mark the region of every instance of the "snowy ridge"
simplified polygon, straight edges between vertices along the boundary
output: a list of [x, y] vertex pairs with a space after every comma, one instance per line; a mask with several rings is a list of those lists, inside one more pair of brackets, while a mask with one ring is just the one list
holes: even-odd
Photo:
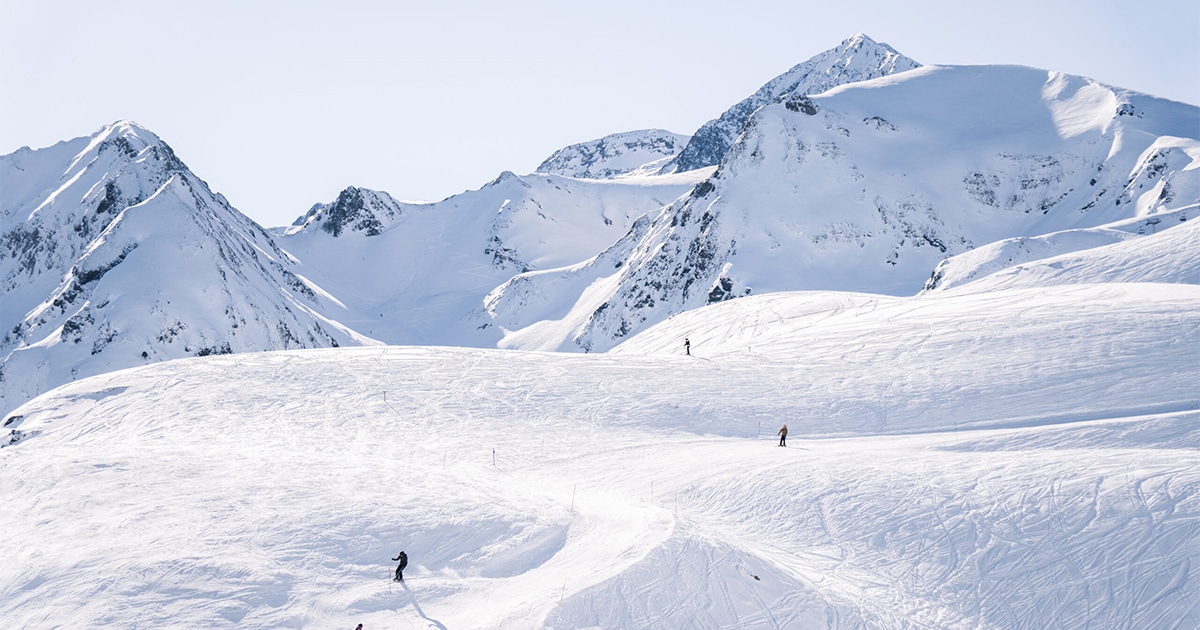
[[[1190, 283], [1192, 232], [1118, 245], [1104, 226], [1137, 218], [1152, 230], [1184, 224], [1165, 217], [1200, 202], [1200, 109], [1053, 72], [1003, 66], [922, 68], [886, 46], [859, 35], [781, 76], [728, 113], [744, 110], [720, 165], [666, 175], [647, 175], [678, 149], [683, 137], [657, 131], [618, 134], [558, 151], [542, 168], [567, 173], [503, 174], [489, 184], [436, 203], [403, 203], [382, 192], [353, 187], [304, 214], [293, 226], [266, 232], [242, 216], [189, 170], [157, 136], [129, 122], [112, 125], [89, 137], [0, 157], [0, 255], [3, 409], [84, 375], [196, 354], [376, 343], [449, 345], [600, 352], [677, 313], [747, 294], [821, 288], [913, 295], [929, 280], [939, 288], [992, 274], [1004, 286], [1131, 279]], [[1071, 260], [1047, 260], [1074, 251]]]
[[[503, 291], [489, 297], [489, 310], [506, 314], [504, 347], [602, 351], [674, 313], [747, 294], [800, 289], [854, 290], [890, 294], [916, 294], [942, 259], [1003, 239], [1040, 235], [1164, 213], [1199, 202], [1200, 109], [1098, 84], [1088, 79], [1023, 67], [930, 67], [840, 87], [816, 96], [793, 95], [758, 110], [713, 176], [657, 215], [638, 244], [621, 247], [633, 253], [617, 268], [589, 261], [595, 283], [574, 298], [560, 297], [555, 339], [546, 337], [544, 324], [534, 336], [506, 324], [521, 321]], [[555, 274], [540, 274], [509, 283], [524, 290], [510, 299], [519, 306], [528, 295], [550, 292], [539, 283]]]
[[[1189, 627], [1200, 623], [1194, 603], [1200, 577], [1200, 437], [1194, 348], [1200, 345], [1200, 286], [1137, 283], [1040, 288], [906, 298], [838, 293], [781, 293], [736, 300], [679, 314], [606, 354], [590, 356], [444, 348], [353, 348], [214, 356], [169, 362], [80, 380], [32, 401], [5, 418], [6, 510], [1, 511], [0, 617], [17, 626], [180, 626], [536, 628], [562, 627], [765, 628]], [[391, 582], [391, 558], [402, 548], [411, 557], [404, 585]], [[787, 449], [774, 446], [783, 421], [792, 429]], [[692, 357], [682, 355], [682, 336], [693, 339]]]
[[[316, 206], [306, 217], [280, 234], [280, 245], [301, 262], [298, 271], [322, 287], [330, 287], [349, 311], [338, 319], [366, 335], [393, 344], [426, 344], [494, 347], [504, 333], [484, 312], [484, 297], [517, 274], [567, 265], [600, 252], [622, 237], [643, 214], [658, 210], [712, 172], [708, 169], [680, 175], [593, 180], [582, 180], [544, 173], [522, 176], [507, 172], [478, 190], [464, 192], [437, 203], [398, 203], [385, 193], [349, 188], [332, 204]], [[326, 228], [335, 216], [352, 217], [336, 221], [337, 229]], [[340, 206], [360, 209], [334, 213]]]
[[686, 171], [719, 164], [753, 113], [762, 107], [789, 95], [819, 94], [840, 85], [871, 79], [920, 67], [919, 63], [902, 55], [886, 44], [878, 43], [863, 34], [857, 34], [845, 40], [838, 46], [794, 67], [787, 72], [771, 80], [751, 96], [736, 104], [716, 119], [708, 122], [698, 130], [676, 158], [663, 167], [663, 172]]
[[601, 139], [569, 146], [558, 151], [548, 158], [536, 169], [536, 173], [547, 173], [576, 178], [597, 179], [608, 179], [621, 176], [653, 175], [662, 167], [664, 162], [674, 158], [685, 146], [690, 137], [661, 130], [643, 130], [609, 135]]
[[1071, 230], [1034, 237], [1022, 237], [998, 241], [945, 260], [935, 269], [924, 291], [938, 291], [965, 285], [972, 291], [984, 291], [1021, 286], [1038, 286], [1122, 282], [1151, 282], [1200, 284], [1200, 223], [1188, 219], [1200, 217], [1200, 205], [1106, 225], [1099, 228]]
[[[274, 349], [324, 347], [371, 342], [321, 313], [338, 310], [293, 271], [293, 263], [261, 228], [232, 208], [184, 165], [161, 139], [131, 123], [123, 122], [105, 127], [94, 135], [38, 151], [19, 150], [0, 163], [0, 187], [5, 191], [2, 239], [8, 247], [0, 255], [0, 275], [5, 285], [0, 315], [3, 325], [0, 408], [9, 408], [72, 379], [179, 357]], [[31, 180], [50, 185], [44, 188], [29, 186]], [[31, 171], [43, 175], [35, 180], [25, 176]]]

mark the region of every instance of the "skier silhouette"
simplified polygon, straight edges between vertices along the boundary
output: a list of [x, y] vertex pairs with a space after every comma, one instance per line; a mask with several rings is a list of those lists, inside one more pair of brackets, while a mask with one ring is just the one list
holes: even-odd
[[690, 356], [690, 339], [686, 338], [685, 339], [685, 354]]
[[403, 581], [402, 571], [407, 566], [408, 560], [407, 554], [402, 550], [397, 557], [392, 559], [394, 561], [400, 561], [396, 569], [395, 574], [394, 581]]
[[778, 446], [782, 447], [786, 447], [786, 439], [788, 430], [786, 422], [779, 431], [780, 439]]

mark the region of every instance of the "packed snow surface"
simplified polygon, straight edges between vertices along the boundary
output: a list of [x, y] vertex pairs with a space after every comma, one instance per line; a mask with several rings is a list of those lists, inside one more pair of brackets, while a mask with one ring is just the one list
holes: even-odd
[[[1016, 288], [982, 293], [950, 291], [906, 298], [844, 293], [784, 293], [746, 298], [676, 315], [606, 354], [584, 355], [422, 347], [369, 347], [209, 356], [115, 372], [68, 384], [22, 406], [5, 419], [0, 551], [0, 618], [4, 627], [260, 627], [363, 628], [1171, 628], [1200, 626], [1200, 361], [1200, 286], [1141, 283]], [[403, 548], [411, 558], [403, 583], [391, 582], [392, 558]], [[776, 432], [785, 421], [791, 430], [786, 448], [777, 447]]]

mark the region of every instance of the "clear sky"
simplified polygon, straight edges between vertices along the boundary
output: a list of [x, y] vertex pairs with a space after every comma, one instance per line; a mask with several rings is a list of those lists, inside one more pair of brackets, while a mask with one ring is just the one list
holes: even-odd
[[651, 127], [688, 134], [783, 71], [861, 32], [924, 64], [1018, 64], [1088, 76], [1105, 83], [1200, 105], [1200, 1], [1168, 0], [1142, 4], [1112, 0], [854, 1], [849, 2], [664, 0], [365, 1], [129, 0], [0, 1], [0, 154], [85, 135], [114, 120], [132, 119], [160, 135], [190, 167], [241, 211], [266, 226], [286, 225], [315, 203], [331, 201], [348, 184], [383, 190], [398, 198], [434, 200], [483, 185], [504, 170], [527, 174], [557, 148], [613, 133]]

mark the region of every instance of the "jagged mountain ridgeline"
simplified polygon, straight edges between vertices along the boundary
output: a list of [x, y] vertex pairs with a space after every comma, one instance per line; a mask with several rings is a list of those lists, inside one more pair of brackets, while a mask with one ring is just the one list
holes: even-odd
[[751, 116], [714, 175], [640, 225], [609, 251], [583, 264], [558, 270], [520, 274], [488, 296], [488, 312], [511, 334], [501, 343], [514, 348], [606, 350], [672, 314], [748, 294], [793, 290], [843, 290], [911, 296], [922, 289], [942, 260], [1006, 239], [1105, 226], [1116, 221], [1145, 220], [1167, 228], [1195, 216], [1200, 190], [1197, 108], [1105, 86], [1088, 79], [1021, 67], [924, 67], [904, 73], [842, 86], [817, 95], [793, 93], [761, 107]]
[[401, 202], [384, 192], [349, 186], [335, 199], [316, 204], [290, 227], [262, 229], [214, 192], [151, 132], [127, 121], [106, 126], [90, 136], [0, 157], [1, 406], [6, 410], [69, 380], [150, 362], [205, 354], [371, 344], [440, 345], [603, 352], [676, 314], [747, 295], [813, 289], [908, 295], [1046, 283], [1129, 282], [1197, 282], [1195, 216], [1200, 213], [1200, 109], [1061, 73], [1017, 66], [922, 66], [886, 45], [859, 34], [784, 73], [689, 136], [658, 130], [618, 133], [558, 150], [527, 176], [506, 172], [488, 184], [435, 203]]
[[291, 227], [275, 231], [279, 245], [299, 260], [297, 272], [333, 293], [344, 307], [336, 319], [367, 336], [395, 344], [420, 344], [494, 347], [506, 333], [495, 325], [484, 310], [484, 297], [516, 274], [571, 265], [602, 251], [627, 232], [638, 218], [657, 210], [701, 182], [710, 169], [669, 176], [620, 178], [604, 180], [578, 179], [546, 173], [519, 176], [507, 171], [483, 187], [434, 203], [400, 203], [385, 193], [353, 188], [345, 189], [332, 204], [319, 204]]
[[837, 47], [809, 59], [770, 81], [752, 95], [736, 104], [717, 118], [704, 124], [691, 138], [679, 155], [662, 167], [664, 172], [686, 171], [719, 164], [742, 131], [749, 118], [760, 108], [787, 96], [798, 96], [821, 93], [841, 85], [863, 81], [910, 70], [920, 67], [919, 63], [899, 53], [886, 44], [878, 43], [864, 35], [858, 34], [844, 41]]
[[312, 348], [367, 343], [371, 341], [320, 314], [333, 305], [325, 294], [295, 273], [296, 263], [266, 231], [233, 208], [181, 162], [169, 146], [151, 132], [130, 122], [106, 126], [93, 135], [38, 150], [23, 149], [0, 159], [0, 183], [3, 225], [0, 254], [0, 279], [3, 283], [0, 381], [5, 409], [73, 379], [146, 363], [191, 356], [289, 348]]
[[556, 152], [539, 166], [535, 172], [554, 174], [576, 178], [608, 179], [653, 173], [665, 167], [664, 163], [672, 161], [689, 142], [690, 137], [661, 130], [645, 130], [608, 135], [601, 139], [569, 146]]

